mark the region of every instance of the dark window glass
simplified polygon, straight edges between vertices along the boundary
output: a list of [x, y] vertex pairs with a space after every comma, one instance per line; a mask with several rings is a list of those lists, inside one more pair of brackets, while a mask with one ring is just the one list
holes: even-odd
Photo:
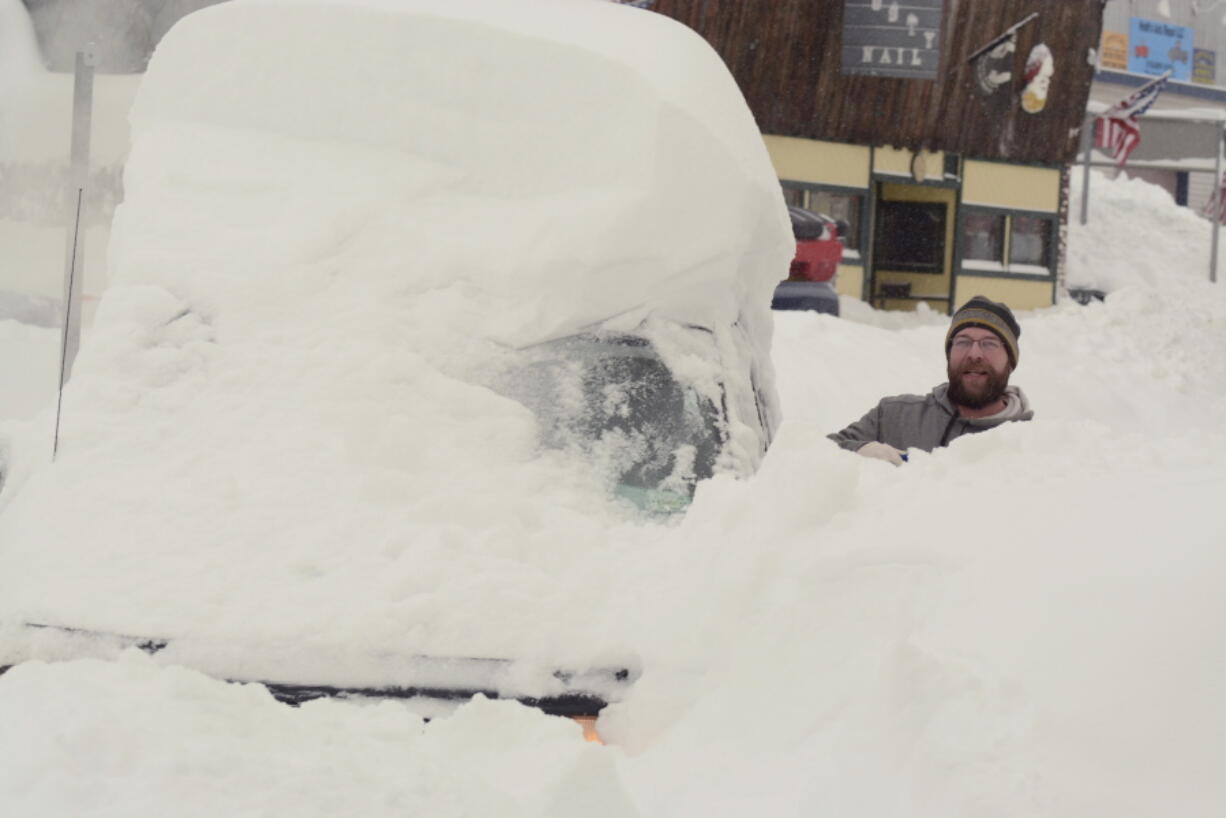
[[1051, 220], [1041, 217], [1015, 215], [1011, 217], [1012, 226], [1010, 239], [1009, 264], [1025, 264], [1050, 268]]
[[963, 213], [962, 251], [964, 260], [973, 260], [1003, 262], [1005, 219], [1004, 215], [968, 211]]
[[799, 207], [807, 209], [806, 204], [806, 191], [802, 188], [784, 184], [782, 188], [786, 205]]
[[874, 248], [876, 269], [932, 273], [941, 273], [944, 268], [946, 205], [939, 203], [881, 201], [878, 206], [878, 220]]

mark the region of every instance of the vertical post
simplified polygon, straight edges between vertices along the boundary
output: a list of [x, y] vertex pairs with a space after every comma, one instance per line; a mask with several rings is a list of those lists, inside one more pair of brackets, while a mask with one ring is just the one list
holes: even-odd
[[1091, 115], [1087, 115], [1083, 124], [1082, 133], [1083, 168], [1083, 182], [1080, 215], [1080, 225], [1086, 225], [1088, 217], [1088, 202], [1090, 182], [1090, 172], [1091, 154], [1094, 142], [1093, 133], [1095, 118]]
[[94, 74], [94, 58], [92, 45], [76, 53], [68, 184], [65, 197], [66, 233], [65, 267], [62, 316], [63, 324], [59, 384], [53, 453], [53, 459], [58, 449], [60, 411], [64, 387], [69, 378], [80, 343], [81, 295], [84, 244], [81, 228], [82, 205], [88, 181]]
[[1222, 179], [1222, 148], [1223, 126], [1218, 124], [1217, 147], [1215, 159], [1215, 169], [1214, 184], [1218, 187], [1219, 193], [1217, 199], [1217, 205], [1214, 209], [1212, 221], [1211, 253], [1209, 277], [1211, 283], [1215, 283], [1217, 279], [1218, 245], [1222, 216], [1223, 203], [1221, 193]]
[[69, 180], [66, 195], [66, 239], [63, 314], [65, 324], [61, 386], [68, 380], [79, 345], [80, 335], [80, 303], [84, 242], [81, 234], [79, 202], [83, 202], [88, 180], [94, 72], [92, 48], [77, 52], [75, 67]]
[[1213, 226], [1213, 237], [1209, 241], [1209, 282], [1217, 282], [1217, 234], [1221, 233], [1222, 221], [1222, 176], [1222, 126], [1220, 122], [1217, 126], [1217, 147], [1214, 166], [1214, 183], [1217, 187], [1217, 196], [1212, 200], [1217, 202], [1210, 222]]

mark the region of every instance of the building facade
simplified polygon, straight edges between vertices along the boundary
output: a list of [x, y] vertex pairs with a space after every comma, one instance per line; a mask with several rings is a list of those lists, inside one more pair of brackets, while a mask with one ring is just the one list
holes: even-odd
[[[1226, 0], [1107, 0], [1089, 104], [1095, 108], [1108, 107], [1134, 92], [1137, 88], [1170, 70], [1172, 77], [1151, 110], [1155, 115], [1226, 117], [1226, 67], [1219, 66], [1219, 55], [1226, 55]], [[1128, 176], [1141, 178], [1166, 188], [1177, 202], [1200, 211], [1217, 188], [1214, 168], [1216, 155], [1206, 156], [1199, 140], [1186, 134], [1190, 126], [1179, 127], [1176, 119], [1170, 124], [1142, 123], [1142, 142], [1127, 165]], [[1182, 163], [1186, 168], [1154, 167]], [[1198, 144], [1195, 150], [1187, 150], [1190, 140]]]
[[1062, 286], [1064, 226], [1067, 222], [1069, 165], [1076, 156], [1094, 65], [1090, 57], [1099, 40], [1103, 0], [1002, 0], [988, 4], [957, 0], [913, 0], [904, 6], [890, 0], [782, 0], [772, 4], [719, 2], [715, 0], [658, 0], [652, 8], [695, 28], [723, 56], [755, 114], [788, 201], [848, 222], [847, 253], [838, 278], [839, 291], [887, 309], [912, 309], [921, 302], [946, 313], [974, 294], [984, 294], [1023, 310], [1053, 304]]

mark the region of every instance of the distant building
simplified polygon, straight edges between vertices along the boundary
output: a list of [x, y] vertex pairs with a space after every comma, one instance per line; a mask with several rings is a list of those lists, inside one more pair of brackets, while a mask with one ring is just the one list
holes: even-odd
[[[1063, 237], [1067, 220], [1069, 163], [1075, 160], [1100, 37], [1103, 0], [997, 0], [991, 3], [936, 0], [792, 0], [776, 3], [717, 3], [700, 0], [657, 0], [651, 8], [693, 27], [723, 56], [759, 123], [788, 201], [847, 221], [851, 227], [847, 257], [840, 270], [838, 290], [887, 309], [913, 309], [920, 301], [947, 312], [974, 294], [984, 294], [1023, 309], [1053, 304], [1063, 282]], [[1015, 40], [971, 58], [1015, 25]]]
[[[1172, 77], [1151, 112], [1177, 112], [1190, 115], [1204, 112], [1217, 117], [1226, 114], [1226, 66], [1221, 63], [1226, 51], [1226, 3], [1221, 0], [1108, 0], [1105, 6], [1094, 81], [1091, 90], [1091, 103], [1107, 107], [1133, 92], [1138, 87], [1170, 69]], [[1170, 123], [1160, 128], [1142, 128], [1142, 143], [1130, 159], [1127, 171], [1129, 176], [1142, 178], [1166, 188], [1178, 203], [1200, 210], [1217, 187], [1212, 173], [1146, 167], [1150, 163], [1175, 160], [1190, 164], [1187, 143], [1204, 141], [1189, 136]], [[1199, 149], [1195, 158], [1205, 159]], [[1212, 157], [1202, 164], [1213, 165]]]

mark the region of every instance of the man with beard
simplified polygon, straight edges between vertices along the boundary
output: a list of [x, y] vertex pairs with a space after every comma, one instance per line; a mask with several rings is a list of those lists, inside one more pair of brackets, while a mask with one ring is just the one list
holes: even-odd
[[928, 395], [903, 395], [885, 398], [861, 419], [829, 437], [845, 449], [900, 465], [909, 447], [929, 451], [944, 446], [961, 435], [981, 432], [1009, 421], [1030, 420], [1034, 415], [1020, 387], [1009, 385], [1009, 376], [1018, 364], [1020, 327], [1008, 306], [975, 295], [954, 314], [945, 341], [948, 382], [935, 387]]

